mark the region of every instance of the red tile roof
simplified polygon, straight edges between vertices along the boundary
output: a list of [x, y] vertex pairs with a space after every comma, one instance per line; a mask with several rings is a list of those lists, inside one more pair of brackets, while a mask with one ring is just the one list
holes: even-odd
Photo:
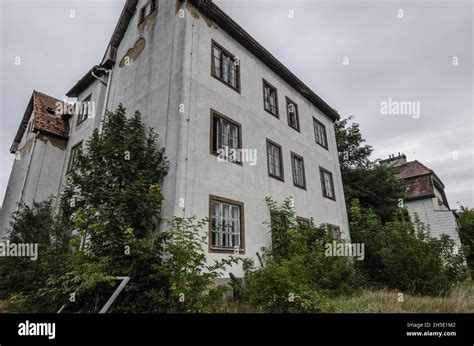
[[55, 112], [56, 108], [62, 101], [40, 92], [36, 91], [33, 92], [34, 98], [34, 110], [35, 122], [34, 129], [62, 138], [68, 138], [69, 132], [69, 122], [61, 115], [56, 115]]
[[55, 98], [37, 91], [33, 91], [26, 110], [24, 114], [16, 135], [11, 147], [10, 152], [15, 153], [22, 138], [24, 133], [27, 129], [28, 122], [32, 112], [34, 115], [34, 131], [38, 131], [44, 134], [64, 139], [67, 139], [69, 134], [69, 122], [67, 117], [62, 116], [56, 116], [55, 111], [57, 106], [57, 102], [63, 102]]
[[434, 189], [432, 180], [431, 175], [434, 173], [430, 169], [419, 162], [415, 160], [415, 161], [408, 162], [402, 165], [394, 167], [394, 171], [395, 177], [403, 181], [406, 188], [407, 199], [412, 199], [426, 197], [430, 197], [434, 196]]
[[410, 177], [415, 177], [420, 175], [427, 174], [431, 173], [431, 170], [424, 165], [419, 162], [420, 161], [414, 160], [416, 161], [411, 161], [401, 165], [397, 166], [394, 167], [395, 172], [395, 176], [399, 179], [404, 179]]
[[410, 199], [424, 197], [430, 197], [434, 196], [434, 192], [432, 180], [430, 175], [424, 175], [416, 177], [404, 179], [404, 183], [406, 188], [406, 193], [407, 199]]

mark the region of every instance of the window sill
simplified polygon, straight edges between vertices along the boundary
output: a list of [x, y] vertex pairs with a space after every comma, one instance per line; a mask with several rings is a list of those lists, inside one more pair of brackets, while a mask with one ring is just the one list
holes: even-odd
[[[232, 248], [231, 248], [211, 247], [209, 248], [209, 252], [212, 253], [220, 253], [231, 254], [235, 254], [235, 250]], [[239, 254], [245, 254], [245, 249], [239, 249]]]
[[[243, 162], [241, 161], [233, 161], [227, 160], [227, 157], [222, 158], [225, 160], [221, 161], [216, 161], [219, 163], [226, 162], [235, 164], [241, 166], [243, 166]], [[216, 158], [218, 158], [220, 154], [219, 154], [215, 152], [211, 151], [210, 154], [214, 156], [216, 156]]]
[[279, 181], [284, 182], [284, 178], [282, 177], [281, 177], [268, 173], [268, 176]]
[[298, 188], [306, 191], [306, 186], [302, 186], [294, 184], [293, 185]]
[[317, 144], [323, 148], [327, 150], [328, 150], [328, 146], [325, 146], [320, 143], [316, 141]]
[[277, 113], [274, 113], [269, 110], [265, 108], [264, 109], [265, 111], [278, 119], [279, 119], [279, 115], [277, 111]]
[[300, 129], [298, 128], [296, 128], [288, 124], [288, 126], [299, 133], [300, 133]]
[[239, 94], [241, 93], [240, 90], [240, 84], [238, 87], [234, 87], [230, 84], [226, 82], [220, 78], [216, 76], [213, 74], [211, 74], [211, 76], [228, 87], [233, 90]]

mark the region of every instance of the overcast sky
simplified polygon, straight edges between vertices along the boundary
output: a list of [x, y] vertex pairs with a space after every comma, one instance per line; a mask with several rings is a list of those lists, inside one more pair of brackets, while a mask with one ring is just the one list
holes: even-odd
[[[457, 202], [474, 207], [474, 154], [473, 89], [473, 1], [323, 1], [217, 0], [217, 4], [320, 96], [344, 117], [353, 115], [367, 141], [374, 149], [373, 159], [385, 158], [390, 154], [405, 153], [409, 160], [418, 160], [435, 171], [445, 185], [451, 208], [457, 208]], [[13, 161], [9, 149], [32, 92], [35, 89], [61, 99], [66, 92], [91, 67], [100, 62], [124, 4], [124, 0], [50, 1], [1, 0], [0, 5], [1, 35], [0, 106], [0, 198], [2, 202]], [[413, 112], [382, 114], [380, 105], [390, 100], [397, 102], [412, 102]], [[16, 65], [16, 57], [21, 57], [21, 65]]]

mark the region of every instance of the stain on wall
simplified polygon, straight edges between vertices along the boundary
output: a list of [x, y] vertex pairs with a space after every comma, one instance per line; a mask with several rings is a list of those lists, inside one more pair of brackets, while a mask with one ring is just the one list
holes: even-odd
[[143, 38], [139, 38], [131, 49], [129, 49], [125, 55], [121, 60], [119, 64], [120, 68], [136, 60], [142, 52], [144, 50], [145, 44], [145, 39]]

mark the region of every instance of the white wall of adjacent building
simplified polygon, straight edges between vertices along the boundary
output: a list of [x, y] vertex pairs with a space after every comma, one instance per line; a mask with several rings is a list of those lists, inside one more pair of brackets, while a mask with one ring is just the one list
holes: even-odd
[[458, 228], [455, 216], [451, 210], [443, 210], [438, 208], [437, 198], [429, 198], [425, 199], [422, 199], [404, 202], [409, 213], [413, 221], [416, 212], [421, 222], [429, 226], [430, 232], [430, 236], [439, 238], [442, 234], [446, 234], [452, 238], [457, 246], [460, 248], [461, 244], [458, 232]]

